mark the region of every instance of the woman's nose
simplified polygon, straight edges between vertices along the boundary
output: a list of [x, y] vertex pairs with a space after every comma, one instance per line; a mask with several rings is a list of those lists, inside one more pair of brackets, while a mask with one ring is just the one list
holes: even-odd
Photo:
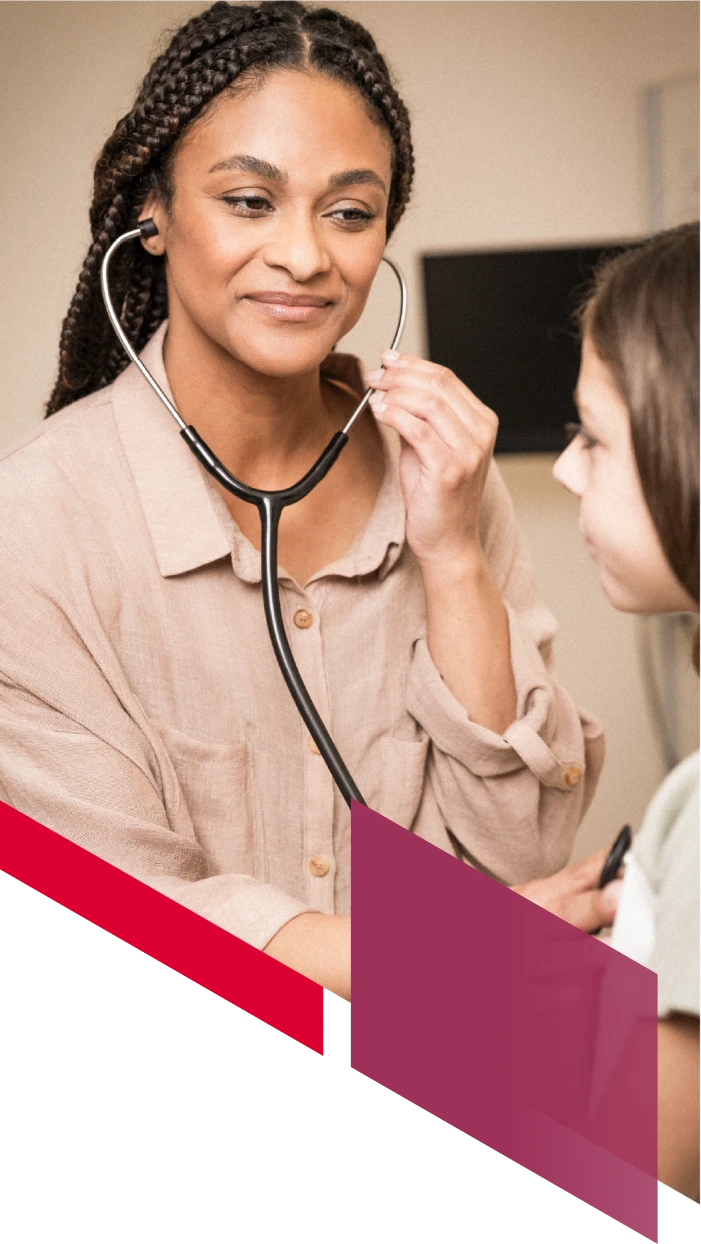
[[272, 267], [284, 268], [296, 282], [302, 283], [307, 282], [315, 276], [328, 271], [331, 266], [329, 254], [316, 226], [316, 222], [301, 212], [299, 213], [281, 214], [278, 226], [273, 237], [269, 238], [263, 257], [266, 263]]

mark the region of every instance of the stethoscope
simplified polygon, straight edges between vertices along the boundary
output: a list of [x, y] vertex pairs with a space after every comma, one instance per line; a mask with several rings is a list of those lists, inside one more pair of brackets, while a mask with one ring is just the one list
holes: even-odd
[[[261, 576], [265, 615], [272, 646], [280, 669], [293, 699], [334, 780], [348, 805], [353, 801], [365, 802], [317, 711], [298, 670], [288, 643], [282, 616], [277, 575], [277, 550], [279, 521], [284, 508], [301, 500], [324, 478], [347, 443], [350, 430], [368, 404], [372, 389], [367, 390], [342, 431], [335, 434], [314, 465], [297, 483], [285, 489], [270, 491], [249, 487], [230, 473], [199, 435], [194, 427], [186, 425], [176, 408], [143, 363], [128, 340], [113, 306], [109, 290], [109, 264], [116, 250], [130, 240], [155, 236], [159, 232], [152, 219], [146, 219], [114, 240], [106, 253], [101, 268], [101, 287], [107, 314], [123, 348], [179, 426], [180, 433], [199, 462], [219, 483], [237, 497], [257, 507], [261, 525]], [[401, 291], [400, 316], [390, 348], [396, 349], [404, 330], [407, 307], [407, 288], [402, 273], [394, 260], [385, 255], [383, 259], [396, 275]]]

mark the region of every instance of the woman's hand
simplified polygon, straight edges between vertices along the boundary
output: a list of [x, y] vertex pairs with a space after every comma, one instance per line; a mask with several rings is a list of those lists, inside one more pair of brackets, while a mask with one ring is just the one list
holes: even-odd
[[509, 627], [504, 603], [480, 543], [478, 526], [481, 503], [499, 420], [446, 368], [389, 350], [382, 357], [386, 371], [368, 373], [367, 382], [378, 391], [369, 398], [377, 421], [396, 430], [401, 437], [400, 478], [406, 509], [406, 539], [420, 566], [425, 594], [428, 650], [446, 685], [474, 722], [501, 735], [515, 718], [516, 692], [511, 664]]
[[617, 879], [611, 882], [602, 890], [598, 889], [598, 880], [610, 850], [606, 847], [586, 858], [561, 870], [548, 878], [539, 879], [511, 888], [518, 893], [586, 932], [591, 932], [612, 924], [615, 917], [622, 883]]
[[406, 538], [419, 563], [436, 561], [458, 565], [479, 553], [478, 521], [482, 495], [496, 437], [499, 419], [451, 372], [442, 366], [389, 350], [381, 356], [385, 370], [369, 372], [366, 380], [376, 391], [369, 400], [377, 421], [395, 429], [401, 436], [400, 478], [407, 512]]

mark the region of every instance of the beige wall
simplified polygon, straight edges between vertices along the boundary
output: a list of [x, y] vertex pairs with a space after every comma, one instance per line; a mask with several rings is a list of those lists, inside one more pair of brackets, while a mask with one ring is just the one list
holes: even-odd
[[[414, 117], [418, 172], [414, 201], [391, 248], [410, 276], [413, 302], [404, 345], [419, 353], [424, 347], [418, 256], [427, 250], [604, 240], [643, 233], [648, 223], [641, 98], [644, 85], [698, 69], [698, 4], [682, 2], [439, 2], [368, 2], [337, 5], [368, 25], [393, 66]], [[118, 116], [125, 112], [162, 33], [205, 5], [185, 3], [54, 3], [0, 3], [0, 157], [2, 172], [2, 258], [0, 273], [3, 319], [10, 317], [2, 342], [3, 407], [0, 411], [0, 446], [36, 423], [51, 382], [59, 328], [86, 244], [91, 162]], [[577, 839], [578, 853], [611, 837], [625, 819], [636, 825], [664, 770], [644, 703], [635, 652], [636, 621], [614, 613], [603, 599], [576, 532], [576, 505], [550, 481], [551, 458], [504, 458], [501, 464], [533, 553], [542, 593], [560, 620], [559, 665], [562, 679], [578, 699], [607, 723], [610, 757], [599, 795]], [[393, 315], [393, 292], [389, 277], [374, 296], [363, 327], [352, 336], [354, 347], [371, 363]], [[697, 739], [696, 682], [680, 669], [682, 736], [688, 751]]]

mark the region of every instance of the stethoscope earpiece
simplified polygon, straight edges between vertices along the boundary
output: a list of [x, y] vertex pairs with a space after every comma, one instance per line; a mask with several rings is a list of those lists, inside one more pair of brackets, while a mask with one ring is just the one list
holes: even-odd
[[148, 218], [138, 223], [138, 228], [141, 238], [151, 238], [158, 235], [158, 229], [152, 218]]

